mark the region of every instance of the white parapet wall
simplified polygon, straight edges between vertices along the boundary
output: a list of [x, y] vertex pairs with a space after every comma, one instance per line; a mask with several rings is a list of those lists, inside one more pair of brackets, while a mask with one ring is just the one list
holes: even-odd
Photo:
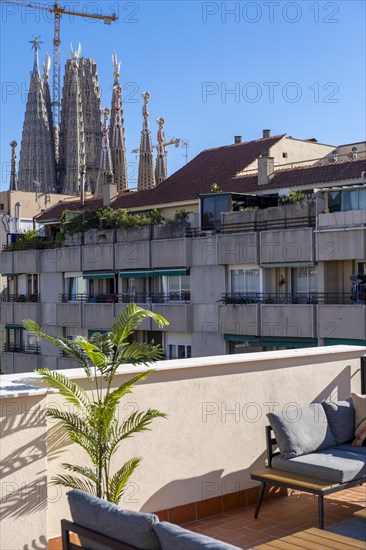
[[[142, 456], [143, 460], [127, 489], [120, 506], [135, 510], [158, 511], [238, 491], [255, 485], [250, 480], [250, 470], [265, 466], [265, 429], [267, 412], [320, 401], [341, 399], [361, 390], [360, 357], [366, 356], [366, 348], [351, 346], [324, 347], [160, 362], [154, 365], [154, 372], [146, 381], [139, 383], [133, 394], [126, 396], [120, 408], [121, 420], [136, 409], [156, 408], [168, 414], [168, 419], [156, 419], [148, 431], [124, 442], [115, 458], [115, 467], [133, 456]], [[70, 410], [70, 405], [58, 394], [48, 393], [43, 389], [22, 389], [21, 380], [26, 375], [2, 376], [0, 393], [1, 401], [1, 464], [2, 478], [0, 547], [21, 549], [60, 534], [60, 519], [68, 516], [66, 490], [49, 485], [51, 478], [62, 470], [62, 462], [85, 464], [86, 455], [64, 437], [57, 424], [45, 421], [44, 409], [50, 404]], [[119, 368], [116, 387], [143, 369], [127, 365]], [[74, 369], [63, 372], [87, 388], [86, 379], [81, 370]], [[26, 505], [22, 500], [27, 495], [33, 495]]]

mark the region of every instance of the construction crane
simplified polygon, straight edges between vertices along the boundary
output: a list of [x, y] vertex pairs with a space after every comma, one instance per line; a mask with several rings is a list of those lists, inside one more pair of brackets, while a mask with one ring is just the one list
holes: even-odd
[[2, 5], [5, 3], [11, 5], [20, 6], [24, 8], [37, 9], [47, 11], [54, 15], [54, 27], [53, 50], [53, 71], [52, 102], [53, 123], [56, 130], [59, 126], [60, 121], [61, 99], [61, 19], [62, 15], [71, 15], [76, 17], [80, 17], [103, 20], [105, 24], [109, 25], [113, 22], [117, 21], [118, 19], [115, 13], [111, 15], [92, 14], [69, 10], [64, 8], [60, 4], [60, 0], [56, 0], [53, 5], [49, 5], [18, 0], [1, 0]]

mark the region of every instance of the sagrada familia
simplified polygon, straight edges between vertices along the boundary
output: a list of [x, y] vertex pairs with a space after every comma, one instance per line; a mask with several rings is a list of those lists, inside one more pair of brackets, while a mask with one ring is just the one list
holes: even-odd
[[[78, 196], [83, 192], [90, 192], [97, 196], [102, 194], [104, 184], [112, 181], [117, 187], [118, 193], [128, 191], [128, 177], [124, 121], [122, 101], [122, 89], [120, 81], [120, 65], [116, 53], [113, 53], [114, 77], [111, 108], [102, 109], [97, 66], [94, 60], [81, 57], [81, 46], [75, 51], [71, 45], [71, 57], [66, 63], [61, 106], [61, 121], [59, 129], [54, 127], [49, 82], [50, 58], [47, 53], [41, 77], [38, 57], [41, 41], [37, 38], [32, 41], [34, 52], [34, 63], [31, 75], [23, 128], [18, 173], [16, 166], [16, 141], [11, 142], [12, 154], [10, 190], [65, 194]], [[167, 178], [167, 157], [163, 127], [165, 122], [163, 118], [157, 119], [159, 127], [155, 169], [148, 106], [151, 95], [145, 91], [142, 95], [144, 103], [142, 111], [143, 117], [137, 191], [152, 189]]]

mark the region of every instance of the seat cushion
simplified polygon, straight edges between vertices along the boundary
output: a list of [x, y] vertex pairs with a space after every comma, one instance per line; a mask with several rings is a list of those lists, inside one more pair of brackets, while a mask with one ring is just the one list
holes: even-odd
[[336, 442], [330, 429], [324, 409], [320, 403], [314, 403], [307, 406], [288, 409], [278, 413], [268, 413], [267, 416], [275, 435], [282, 456], [287, 459], [293, 458], [299, 456], [335, 446]]
[[364, 447], [361, 452], [356, 448], [351, 445], [341, 445], [332, 449], [328, 449], [290, 459], [286, 459], [281, 456], [275, 456], [272, 461], [272, 467], [279, 470], [322, 480], [338, 483], [343, 483], [366, 477], [366, 452], [363, 452]]
[[229, 544], [188, 530], [174, 524], [167, 522], [162, 522], [154, 525], [154, 529], [158, 535], [161, 545], [162, 550], [241, 550], [237, 547]]
[[341, 445], [350, 441], [354, 438], [355, 424], [355, 411], [352, 399], [350, 398], [346, 400], [334, 402], [323, 402], [322, 405], [324, 409], [333, 435], [337, 445]]
[[[155, 514], [143, 513], [120, 509], [119, 507], [107, 501], [78, 490], [72, 490], [67, 493], [72, 518], [75, 523], [103, 534], [135, 547], [141, 550], [160, 550], [160, 545], [159, 540], [153, 528], [159, 519]], [[86, 540], [81, 542], [90, 550], [105, 550], [105, 547], [99, 544], [90, 542]]]
[[366, 395], [362, 395], [353, 393], [351, 394], [355, 410], [355, 428], [353, 445], [357, 446], [361, 446], [366, 445]]

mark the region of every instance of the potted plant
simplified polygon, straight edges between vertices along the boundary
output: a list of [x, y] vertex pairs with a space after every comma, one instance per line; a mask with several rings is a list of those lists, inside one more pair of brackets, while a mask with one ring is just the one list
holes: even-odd
[[146, 365], [162, 358], [162, 348], [157, 345], [131, 341], [131, 337], [142, 321], [148, 317], [152, 318], [159, 327], [170, 324], [162, 316], [141, 308], [133, 304], [129, 304], [115, 321], [110, 332], [106, 334], [95, 333], [88, 339], [80, 336], [72, 341], [62, 338], [56, 338], [46, 333], [39, 324], [32, 320], [23, 321], [24, 327], [38, 337], [56, 346], [65, 354], [77, 360], [83, 368], [90, 386], [90, 393], [61, 372], [43, 368], [36, 371], [47, 385], [58, 390], [63, 397], [74, 406], [74, 412], [69, 412], [51, 406], [47, 412], [48, 416], [61, 422], [72, 442], [84, 449], [89, 457], [89, 464], [83, 465], [64, 463], [63, 468], [67, 471], [56, 476], [51, 480], [55, 484], [82, 490], [114, 503], [118, 504], [130, 477], [141, 461], [141, 457], [133, 457], [120, 466], [116, 471], [112, 472], [111, 461], [120, 445], [124, 440], [142, 431], [147, 430], [155, 418], [166, 418], [165, 414], [155, 409], [133, 412], [121, 423], [118, 419], [118, 406], [122, 398], [131, 391], [137, 382], [146, 378], [153, 371], [147, 370], [137, 375], [115, 388], [113, 384], [118, 368], [122, 363], [142, 364]]

